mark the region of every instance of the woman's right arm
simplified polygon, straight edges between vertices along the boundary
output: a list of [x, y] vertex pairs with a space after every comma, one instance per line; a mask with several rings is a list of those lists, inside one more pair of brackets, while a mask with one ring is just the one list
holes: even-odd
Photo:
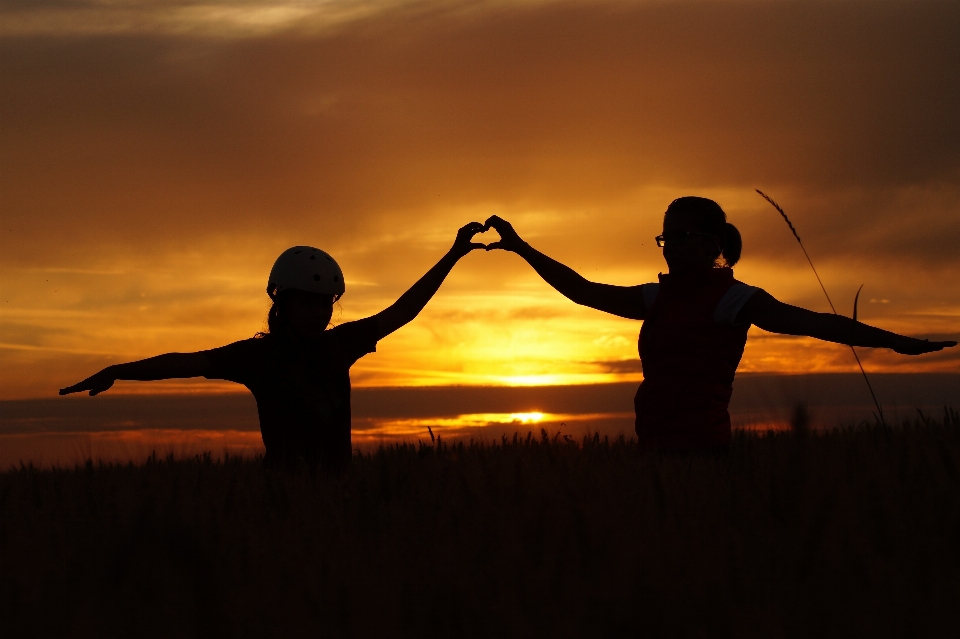
[[549, 284], [566, 297], [575, 303], [626, 318], [640, 320], [644, 319], [646, 310], [640, 290], [640, 286], [626, 287], [598, 283], [587, 280], [568, 267], [539, 252], [521, 239], [510, 223], [497, 216], [491, 216], [484, 225], [495, 228], [502, 239], [487, 246], [487, 250], [498, 249], [512, 251], [527, 261], [534, 270]]
[[59, 390], [59, 395], [65, 395], [78, 392], [89, 391], [90, 396], [94, 396], [109, 389], [116, 380], [131, 380], [148, 381], [175, 378], [183, 378], [205, 376], [211, 371], [211, 363], [206, 353], [199, 352], [195, 353], [169, 353], [138, 361], [110, 366], [74, 385]]

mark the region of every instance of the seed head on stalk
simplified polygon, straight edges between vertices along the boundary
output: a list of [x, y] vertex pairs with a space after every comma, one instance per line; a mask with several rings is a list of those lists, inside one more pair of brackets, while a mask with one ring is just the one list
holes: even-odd
[[[829, 295], [826, 290], [820, 277], [795, 228], [783, 209], [770, 197], [760, 190], [756, 188], [756, 192], [771, 204], [779, 213], [784, 219], [798, 243], [814, 273], [821, 288], [834, 314], [839, 315], [835, 308]], [[880, 422], [885, 425], [883, 411], [857, 353], [852, 345], [850, 347], [860, 369], [871, 395], [877, 409]], [[859, 295], [862, 288], [862, 284], [855, 297], [853, 313], [853, 320], [856, 321], [857, 317], [857, 307]]]

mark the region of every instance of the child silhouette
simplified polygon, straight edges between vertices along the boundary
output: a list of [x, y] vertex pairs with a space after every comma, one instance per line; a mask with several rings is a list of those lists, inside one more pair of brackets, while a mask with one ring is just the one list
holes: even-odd
[[324, 252], [308, 246], [292, 247], [279, 256], [271, 272], [266, 290], [273, 303], [268, 315], [268, 333], [211, 350], [192, 353], [170, 353], [139, 361], [111, 366], [72, 386], [59, 390], [61, 395], [86, 391], [93, 396], [108, 390], [116, 380], [151, 380], [194, 377], [229, 380], [245, 385], [256, 398], [265, 452], [264, 465], [271, 467], [298, 465], [336, 469], [347, 465], [352, 457], [349, 368], [362, 356], [376, 350], [376, 342], [414, 319], [436, 292], [457, 261], [471, 251], [485, 245], [472, 242], [473, 236], [485, 230], [485, 226], [473, 221], [460, 229], [452, 248], [396, 302], [376, 315], [328, 329], [334, 303], [345, 291], [342, 273], [335, 260]]
[[524, 258], [547, 283], [575, 303], [631, 319], [644, 320], [638, 341], [644, 379], [635, 397], [636, 431], [640, 444], [647, 449], [671, 450], [724, 449], [730, 444], [731, 428], [728, 410], [734, 376], [746, 342], [748, 328], [752, 324], [770, 332], [806, 336], [854, 346], [890, 348], [898, 353], [916, 355], [957, 345], [954, 341], [932, 342], [899, 335], [832, 314], [817, 313], [780, 302], [763, 290], [734, 280], [732, 268], [741, 255], [741, 236], [715, 201], [698, 197], [683, 197], [673, 201], [665, 212], [662, 235], [655, 238], [668, 265], [668, 275], [660, 274], [659, 282], [629, 287], [590, 282], [571, 269], [541, 253], [522, 240], [508, 222], [494, 215], [485, 223], [498, 231], [502, 240], [488, 245], [487, 250], [509, 250]]

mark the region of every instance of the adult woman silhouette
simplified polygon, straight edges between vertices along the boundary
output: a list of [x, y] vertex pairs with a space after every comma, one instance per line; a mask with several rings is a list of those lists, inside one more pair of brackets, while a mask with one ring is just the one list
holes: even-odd
[[916, 355], [955, 346], [956, 342], [932, 342], [895, 334], [834, 314], [817, 313], [780, 302], [765, 291], [734, 280], [732, 268], [741, 254], [741, 237], [716, 201], [693, 196], [674, 199], [665, 212], [662, 235], [656, 238], [668, 266], [668, 273], [659, 275], [659, 282], [629, 287], [592, 282], [525, 243], [507, 221], [493, 215], [485, 224], [496, 229], [502, 238], [486, 248], [512, 251], [526, 260], [543, 279], [573, 302], [629, 319], [644, 320], [638, 341], [644, 377], [635, 397], [636, 433], [643, 448], [673, 451], [724, 449], [730, 443], [731, 427], [728, 409], [734, 377], [751, 324], [771, 332], [807, 336], [853, 346], [890, 348], [898, 353]]
[[108, 390], [116, 380], [153, 380], [195, 377], [230, 380], [245, 385], [256, 398], [265, 450], [264, 464], [269, 467], [319, 466], [335, 470], [344, 467], [352, 458], [349, 368], [362, 356], [376, 350], [376, 342], [414, 319], [435, 293], [458, 260], [471, 251], [485, 245], [472, 242], [472, 237], [486, 228], [474, 221], [461, 228], [452, 247], [438, 262], [391, 306], [371, 317], [339, 325], [328, 330], [334, 303], [345, 291], [342, 272], [331, 256], [311, 246], [290, 247], [277, 260], [268, 279], [267, 292], [273, 303], [268, 315], [268, 333], [208, 351], [189, 353], [169, 353], [144, 360], [111, 366], [72, 386], [60, 390], [61, 395], [86, 391], [92, 396]]

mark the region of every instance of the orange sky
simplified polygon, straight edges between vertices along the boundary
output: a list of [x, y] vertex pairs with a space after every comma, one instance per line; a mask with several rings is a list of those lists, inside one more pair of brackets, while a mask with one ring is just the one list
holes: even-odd
[[[457, 3], [56, 1], [3, 3], [0, 41], [0, 399], [48, 396], [105, 365], [174, 350], [199, 350], [247, 337], [262, 328], [268, 304], [264, 283], [274, 257], [290, 244], [318, 245], [339, 259], [348, 284], [338, 321], [367, 316], [387, 306], [446, 250], [460, 224], [496, 213], [511, 220], [528, 241], [592, 279], [625, 285], [654, 280], [664, 265], [654, 242], [667, 203], [683, 194], [717, 198], [744, 235], [744, 255], [736, 276], [794, 304], [829, 310], [802, 254], [777, 213], [752, 191], [761, 187], [787, 208], [839, 309], [849, 314], [857, 286], [864, 284], [859, 317], [884, 328], [929, 337], [960, 334], [960, 4], [949, 2], [597, 2]], [[514, 255], [474, 253], [463, 260], [422, 315], [354, 366], [356, 385], [581, 383], [638, 379], [637, 324], [576, 306], [551, 291]], [[745, 371], [855, 371], [849, 349], [753, 331], [741, 368]], [[913, 358], [863, 350], [868, 371], [960, 371], [960, 354], [952, 352]]]

